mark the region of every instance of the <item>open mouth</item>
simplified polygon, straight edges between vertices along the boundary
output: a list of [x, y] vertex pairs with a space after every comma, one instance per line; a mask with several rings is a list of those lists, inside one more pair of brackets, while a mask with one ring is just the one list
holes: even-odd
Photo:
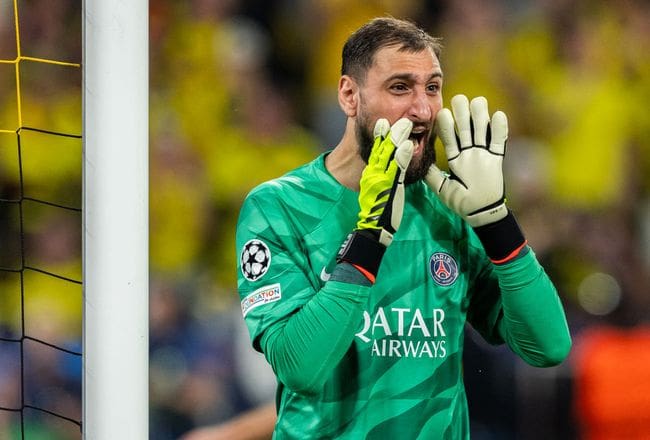
[[424, 138], [425, 134], [425, 132], [421, 132], [417, 133], [411, 133], [410, 137], [408, 138], [410, 139], [417, 143], [418, 143]]
[[428, 131], [423, 128], [421, 129], [415, 129], [410, 133], [409, 139], [413, 141], [415, 148], [415, 152], [418, 152], [422, 150], [425, 141], [427, 136]]

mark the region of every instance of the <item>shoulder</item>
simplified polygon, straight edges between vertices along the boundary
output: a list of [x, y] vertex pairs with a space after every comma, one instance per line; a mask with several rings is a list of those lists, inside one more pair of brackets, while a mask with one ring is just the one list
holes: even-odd
[[293, 170], [280, 177], [264, 182], [253, 189], [247, 196], [241, 208], [239, 225], [251, 223], [273, 225], [281, 229], [283, 224], [291, 225], [307, 233], [321, 220], [323, 215], [337, 205], [345, 195], [345, 189], [327, 171], [324, 164], [324, 153], [312, 161]]
[[304, 207], [303, 204], [326, 202], [330, 199], [339, 196], [343, 188], [329, 173], [326, 169], [324, 159], [327, 153], [323, 153], [310, 162], [298, 167], [279, 177], [267, 181], [257, 186], [250, 191], [244, 202], [244, 206], [252, 204], [262, 207], [277, 207], [281, 205], [287, 207]]
[[319, 176], [319, 169], [324, 161], [323, 155], [319, 155], [317, 158], [294, 169], [279, 177], [263, 182], [252, 189], [246, 198], [273, 197], [281, 196], [286, 193], [298, 192], [315, 185], [322, 185], [323, 183]]

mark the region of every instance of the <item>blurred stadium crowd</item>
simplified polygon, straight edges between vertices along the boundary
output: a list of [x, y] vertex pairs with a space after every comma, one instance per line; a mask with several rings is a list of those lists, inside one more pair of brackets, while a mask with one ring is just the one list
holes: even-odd
[[[341, 45], [352, 30], [375, 15], [407, 16], [443, 40], [444, 97], [486, 95], [492, 110], [503, 109], [511, 121], [505, 175], [509, 202], [562, 297], [574, 340], [572, 355], [563, 365], [545, 371], [528, 367], [502, 347], [488, 347], [468, 328], [465, 370], [474, 439], [650, 438], [650, 169], [650, 5], [642, 0], [446, 0], [371, 0], [360, 2], [333, 0], [150, 0], [150, 316], [151, 440], [175, 439], [194, 427], [221, 422], [274, 397], [274, 382], [263, 359], [249, 348], [236, 291], [235, 223], [242, 198], [256, 184], [281, 174], [335, 145], [345, 120], [336, 100]], [[25, 321], [21, 321], [20, 288], [16, 272], [0, 271], [0, 331], [6, 339], [23, 331], [62, 347], [80, 348], [81, 289], [54, 278], [25, 273]], [[34, 383], [22, 390], [16, 344], [0, 343], [0, 407], [13, 408], [31, 402], [80, 420], [80, 361], [63, 352], [35, 349], [26, 353]], [[22, 62], [22, 125], [66, 133], [81, 133], [80, 71]], [[81, 207], [81, 141], [23, 133], [24, 192], [42, 200]], [[80, 0], [19, 0], [23, 55], [81, 62]], [[24, 201], [24, 248], [30, 264], [73, 279], [80, 279], [80, 216], [67, 210], [33, 207]], [[21, 241], [15, 204], [1, 204], [0, 216], [0, 267], [20, 268]], [[15, 199], [19, 193], [16, 134], [0, 134], [0, 199]], [[25, 412], [31, 439], [80, 439], [78, 427], [32, 411]], [[12, 64], [0, 64], [0, 129], [17, 130], [15, 75]], [[0, 0], [0, 60], [16, 58], [12, 0]], [[0, 411], [0, 438], [20, 438], [20, 418], [12, 411]]]

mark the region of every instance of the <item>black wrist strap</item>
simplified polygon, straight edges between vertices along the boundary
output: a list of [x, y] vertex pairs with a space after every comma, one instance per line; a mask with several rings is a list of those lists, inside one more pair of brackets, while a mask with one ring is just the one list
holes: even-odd
[[344, 261], [356, 266], [363, 268], [374, 276], [376, 276], [386, 248], [370, 230], [356, 230], [350, 233], [342, 245], [337, 256], [337, 261]]
[[527, 242], [513, 214], [509, 211], [507, 216], [500, 220], [494, 223], [477, 227], [474, 230], [481, 242], [488, 256], [493, 262], [498, 264], [507, 262], [516, 257], [525, 246]]

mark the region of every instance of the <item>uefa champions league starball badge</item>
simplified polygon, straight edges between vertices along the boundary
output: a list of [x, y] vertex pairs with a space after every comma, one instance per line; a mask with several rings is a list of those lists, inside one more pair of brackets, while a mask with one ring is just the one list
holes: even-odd
[[241, 263], [241, 270], [244, 277], [250, 281], [257, 281], [266, 273], [270, 265], [271, 259], [271, 254], [267, 245], [263, 242], [257, 239], [252, 239], [245, 243], [242, 250], [240, 259]]

